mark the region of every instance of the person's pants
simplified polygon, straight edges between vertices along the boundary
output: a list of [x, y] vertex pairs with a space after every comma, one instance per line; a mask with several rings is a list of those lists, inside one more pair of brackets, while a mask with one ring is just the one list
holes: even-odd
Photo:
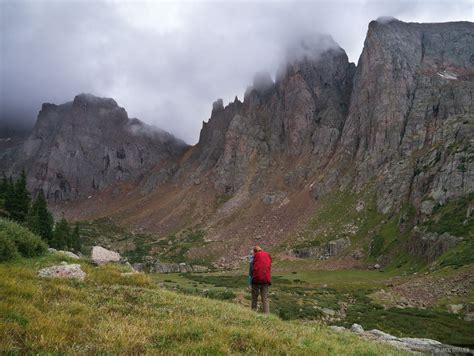
[[269, 302], [268, 297], [269, 285], [267, 284], [252, 284], [252, 310], [257, 310], [257, 305], [259, 293], [260, 295], [264, 313], [267, 314], [269, 313]]

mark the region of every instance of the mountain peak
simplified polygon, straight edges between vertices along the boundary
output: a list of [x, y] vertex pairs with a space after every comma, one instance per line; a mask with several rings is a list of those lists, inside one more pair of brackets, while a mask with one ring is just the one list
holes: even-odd
[[105, 106], [116, 107], [118, 106], [117, 102], [113, 99], [111, 98], [99, 97], [89, 93], [82, 93], [77, 95], [76, 95], [73, 101], [74, 106], [75, 105], [96, 105]]

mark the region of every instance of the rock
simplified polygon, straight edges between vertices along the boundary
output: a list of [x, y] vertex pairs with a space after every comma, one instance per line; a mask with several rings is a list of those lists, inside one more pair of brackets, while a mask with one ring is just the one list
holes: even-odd
[[428, 353], [438, 355], [467, 355], [472, 354], [472, 350], [465, 348], [443, 344], [435, 340], [423, 338], [399, 338], [379, 330], [375, 329], [365, 332], [361, 332], [358, 328], [352, 329], [350, 330], [364, 336], [368, 336], [389, 343], [398, 348], [417, 352]]
[[387, 340], [397, 340], [398, 338], [392, 335], [388, 334], [376, 329], [372, 329], [372, 330], [366, 332], [368, 333], [382, 339]]
[[121, 257], [119, 253], [109, 250], [106, 249], [100, 246], [94, 246], [92, 249], [91, 257], [91, 261], [96, 265], [100, 265], [112, 262], [119, 262], [121, 261]]
[[140, 272], [144, 271], [144, 268], [145, 264], [143, 263], [134, 263], [133, 262], [132, 267], [135, 271], [139, 271]]
[[204, 272], [208, 272], [208, 267], [204, 266], [196, 265], [192, 265], [192, 268], [193, 272], [197, 272], [200, 273]]
[[448, 312], [455, 314], [459, 314], [459, 313], [463, 308], [464, 307], [463, 304], [451, 304], [447, 305]]
[[328, 327], [334, 331], [338, 332], [342, 332], [347, 331], [347, 329], [343, 327], [339, 326], [332, 325]]
[[48, 247], [50, 248], [47, 249], [49, 253], [55, 253], [58, 251], [56, 249]]
[[314, 246], [316, 247], [306, 247], [294, 249], [289, 251], [288, 254], [295, 257], [302, 258], [307, 258], [318, 257], [322, 254], [322, 250], [320, 247]]
[[462, 238], [454, 236], [446, 232], [442, 234], [440, 234], [433, 232], [427, 232], [416, 230], [408, 241], [407, 247], [410, 254], [422, 258], [424, 261], [429, 262], [433, 261], [440, 256], [450, 248], [462, 241]]
[[357, 333], [363, 333], [364, 331], [363, 327], [360, 325], [355, 323], [351, 326], [350, 331]]
[[336, 311], [333, 310], [328, 308], [321, 308], [322, 313], [323, 313], [328, 316], [334, 316], [336, 315]]
[[276, 192], [272, 193], [269, 193], [264, 195], [262, 199], [262, 202], [267, 205], [272, 205], [277, 203], [281, 203], [286, 197], [287, 194], [283, 192]]
[[359, 249], [361, 248], [354, 250], [352, 254], [351, 253], [351, 257], [355, 259], [356, 260], [362, 259], [364, 256], [364, 254], [363, 249]]
[[76, 259], [80, 259], [80, 257], [72, 252], [68, 251], [59, 250], [56, 252], [64, 255], [70, 258]]
[[422, 214], [429, 215], [431, 215], [436, 204], [434, 201], [430, 200], [426, 200], [422, 202], [420, 210]]
[[339, 254], [342, 250], [351, 245], [351, 243], [350, 238], [341, 238], [328, 242], [328, 246], [327, 248], [329, 257], [330, 256], [335, 256]]
[[63, 264], [41, 269], [38, 273], [39, 276], [45, 278], [60, 278], [73, 279], [77, 279], [82, 281], [86, 277], [86, 273], [82, 270], [80, 264], [69, 264], [65, 263], [67, 264]]
[[466, 313], [465, 317], [464, 318], [465, 321], [473, 322], [474, 320], [474, 313], [470, 312], [472, 313]]
[[358, 213], [362, 211], [363, 209], [364, 211], [365, 205], [364, 201], [358, 201], [356, 207], [357, 208], [355, 208]]
[[207, 272], [208, 268], [204, 266], [194, 265], [189, 265], [185, 263], [165, 263], [157, 262], [150, 267], [150, 272], [159, 273], [179, 273], [202, 272]]
[[126, 111], [111, 98], [101, 98], [88, 94], [79, 94], [70, 102], [61, 105], [43, 104], [34, 128], [15, 160], [13, 171], [24, 169], [27, 173], [27, 184], [29, 191], [36, 192], [40, 189], [44, 190], [47, 200], [57, 202], [89, 197], [93, 193], [117, 182], [139, 177], [157, 165], [178, 157], [188, 146], [167, 132], [145, 124], [137, 119], [129, 119]]
[[378, 263], [374, 265], [373, 268], [376, 269], [380, 269], [381, 268], [380, 263], [379, 265]]

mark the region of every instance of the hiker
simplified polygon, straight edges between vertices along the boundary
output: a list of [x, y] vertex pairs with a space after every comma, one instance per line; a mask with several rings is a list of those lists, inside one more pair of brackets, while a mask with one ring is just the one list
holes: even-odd
[[250, 262], [248, 282], [248, 287], [252, 294], [252, 310], [257, 310], [258, 297], [260, 293], [264, 313], [269, 314], [269, 304], [268, 295], [269, 287], [271, 284], [271, 267], [272, 259], [269, 253], [265, 252], [258, 246], [253, 247], [253, 254], [250, 258]]

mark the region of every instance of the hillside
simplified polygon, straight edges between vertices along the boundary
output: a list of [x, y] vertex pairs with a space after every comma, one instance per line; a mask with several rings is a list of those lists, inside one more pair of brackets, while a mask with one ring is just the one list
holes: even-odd
[[113, 184], [137, 178], [155, 166], [176, 158], [186, 149], [187, 145], [167, 132], [145, 124], [139, 120], [128, 118], [127, 112], [112, 99], [99, 97], [89, 94], [79, 94], [70, 102], [59, 105], [47, 103], [43, 104], [32, 132], [22, 145], [21, 150], [17, 148], [13, 163], [5, 173], [16, 173], [24, 169], [27, 173], [28, 189], [34, 193], [42, 190], [49, 201], [57, 204], [88, 197]]
[[[470, 214], [473, 188], [472, 147], [474, 111], [469, 94], [473, 89], [471, 56], [473, 24], [468, 22], [429, 24], [406, 23], [393, 19], [389, 21], [372, 21], [369, 26], [363, 52], [357, 65], [350, 63], [343, 49], [326, 37], [296, 44], [305, 49], [303, 57], [289, 57], [277, 74], [275, 82], [268, 76], [258, 75], [242, 101], [237, 98], [225, 107], [221, 99], [213, 104], [211, 117], [203, 126], [198, 144], [188, 149], [177, 160], [156, 166], [138, 178], [96, 192], [91, 199], [80, 199], [58, 206], [58, 210], [75, 219], [82, 220], [110, 218], [127, 230], [144, 236], [122, 248], [122, 252], [140, 248], [143, 254], [160, 259], [176, 258], [235, 268], [247, 254], [250, 245], [262, 244], [283, 258], [308, 256], [295, 250], [320, 246], [319, 253], [310, 253], [315, 260], [328, 255], [332, 259], [345, 250], [349, 260], [353, 252], [362, 258], [350, 260], [348, 266], [375, 263], [385, 266], [408, 255], [425, 263], [431, 263], [464, 238], [463, 247], [472, 245], [472, 218]], [[435, 230], [436, 219], [458, 204], [466, 214], [463, 231], [447, 228]], [[204, 244], [186, 242], [186, 236], [192, 230], [204, 230]], [[175, 246], [186, 245], [182, 253], [169, 254], [169, 241]], [[327, 244], [337, 244], [336, 252], [331, 254], [324, 250]]]
[[61, 262], [65, 257], [49, 256], [0, 265], [0, 352], [41, 353], [57, 352], [64, 353], [96, 353], [100, 352], [141, 353], [147, 352], [244, 354], [248, 353], [271, 354], [280, 353], [303, 354], [405, 354], [384, 344], [364, 340], [348, 333], [337, 333], [320, 324], [283, 321], [273, 316], [258, 315], [243, 307], [205, 298], [185, 296], [162, 289], [146, 275], [125, 273], [124, 267], [114, 266], [94, 267], [84, 260], [79, 262], [88, 276], [84, 282], [61, 280], [41, 279], [36, 275], [39, 268]]

